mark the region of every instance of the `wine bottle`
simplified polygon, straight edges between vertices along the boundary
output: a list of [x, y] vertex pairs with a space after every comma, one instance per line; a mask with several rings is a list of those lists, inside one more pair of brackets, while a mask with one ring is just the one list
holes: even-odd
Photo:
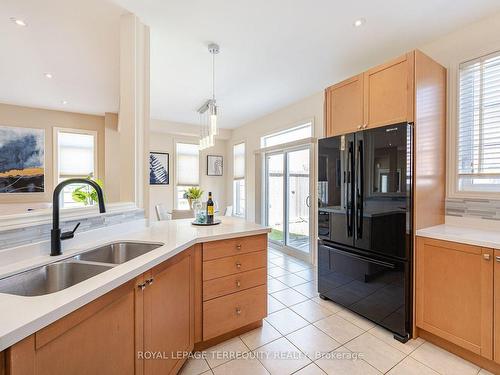
[[214, 221], [214, 203], [212, 199], [212, 193], [210, 192], [208, 193], [207, 208], [207, 222], [208, 224], [212, 224]]

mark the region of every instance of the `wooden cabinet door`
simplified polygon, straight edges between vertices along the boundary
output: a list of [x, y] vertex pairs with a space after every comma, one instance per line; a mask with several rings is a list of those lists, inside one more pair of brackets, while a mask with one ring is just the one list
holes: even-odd
[[160, 353], [162, 357], [157, 359], [144, 360], [144, 371], [145, 375], [168, 374], [175, 374], [185, 361], [176, 354], [179, 352], [190, 352], [194, 346], [194, 254], [191, 248], [157, 266], [145, 274], [146, 284], [144, 291], [144, 350], [153, 353]]
[[90, 374], [131, 375], [135, 374], [134, 368], [137, 349], [135, 338], [135, 283], [131, 281], [119, 287], [12, 346], [7, 352], [7, 373], [11, 375], [48, 375], [61, 374], [84, 375]]
[[5, 352], [1, 351], [3, 352], [0, 352], [0, 375], [5, 375], [5, 365], [6, 367], [5, 360]]
[[325, 90], [325, 136], [327, 137], [354, 132], [362, 128], [363, 122], [363, 74], [360, 74], [330, 87]]
[[495, 255], [494, 270], [494, 337], [494, 360], [498, 363], [500, 363], [500, 250], [495, 250], [494, 255]]
[[486, 358], [492, 359], [493, 339], [493, 250], [462, 244], [425, 238], [417, 237], [416, 262], [416, 323], [418, 327]]
[[387, 63], [371, 69], [364, 73], [364, 122], [367, 127], [376, 127], [408, 121], [413, 122], [414, 92], [414, 52], [411, 52]]

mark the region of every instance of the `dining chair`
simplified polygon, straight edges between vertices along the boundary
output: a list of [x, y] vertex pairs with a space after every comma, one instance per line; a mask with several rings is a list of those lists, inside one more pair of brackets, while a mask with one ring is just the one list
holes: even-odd
[[227, 206], [225, 210], [224, 216], [232, 216], [233, 214], [233, 206]]
[[160, 204], [155, 205], [155, 209], [157, 218], [158, 221], [162, 221], [169, 220], [169, 214], [165, 206], [165, 205], [160, 203]]
[[171, 219], [174, 220], [181, 219], [194, 218], [194, 211], [192, 210], [185, 210], [173, 209], [171, 213]]

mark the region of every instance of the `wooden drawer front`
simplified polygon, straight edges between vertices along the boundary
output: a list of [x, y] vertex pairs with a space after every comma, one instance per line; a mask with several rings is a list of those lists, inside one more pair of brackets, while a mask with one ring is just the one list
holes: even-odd
[[204, 301], [254, 287], [261, 285], [265, 285], [267, 280], [266, 268], [260, 268], [255, 270], [244, 272], [238, 274], [226, 276], [221, 278], [211, 280], [203, 282], [203, 299]]
[[221, 258], [209, 261], [203, 262], [203, 279], [204, 281], [252, 270], [260, 268], [266, 267], [267, 263], [267, 257], [266, 250], [250, 253], [228, 257]]
[[228, 256], [232, 256], [267, 249], [267, 233], [262, 235], [243, 237], [231, 239], [209, 242], [203, 244], [203, 261], [216, 259]]
[[262, 319], [267, 315], [267, 287], [263, 285], [222, 297], [217, 298], [203, 303], [203, 339], [207, 340], [218, 336]]

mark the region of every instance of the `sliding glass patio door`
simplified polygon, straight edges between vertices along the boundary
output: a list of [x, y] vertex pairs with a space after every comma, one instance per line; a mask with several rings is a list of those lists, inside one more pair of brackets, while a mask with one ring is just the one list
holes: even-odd
[[285, 237], [284, 234], [284, 210], [285, 204], [284, 199], [284, 190], [285, 186], [284, 181], [284, 156], [285, 156], [283, 152], [267, 155], [266, 156], [266, 185], [267, 189], [266, 200], [267, 204], [266, 211], [266, 224], [271, 227], [271, 232], [269, 236], [270, 241], [279, 245], [283, 245]]
[[269, 237], [270, 242], [285, 252], [310, 262], [311, 258], [311, 219], [311, 181], [310, 177], [311, 163], [311, 149], [308, 145], [296, 148], [274, 152], [266, 154], [265, 182], [266, 198], [265, 212], [266, 224], [273, 229]]

